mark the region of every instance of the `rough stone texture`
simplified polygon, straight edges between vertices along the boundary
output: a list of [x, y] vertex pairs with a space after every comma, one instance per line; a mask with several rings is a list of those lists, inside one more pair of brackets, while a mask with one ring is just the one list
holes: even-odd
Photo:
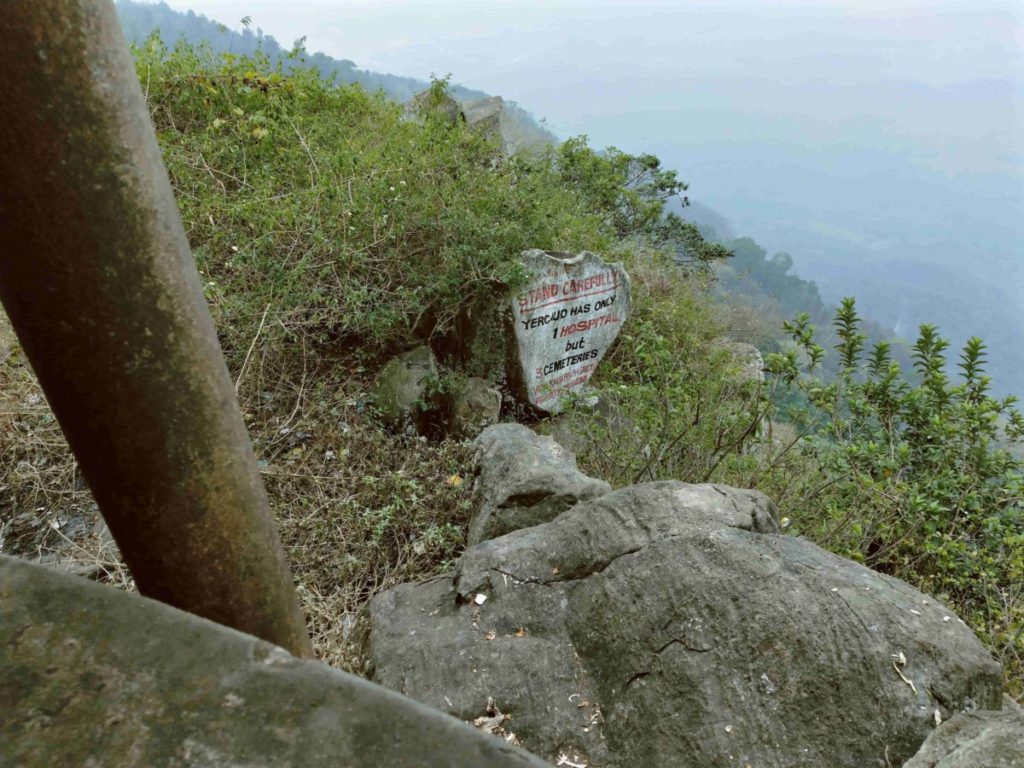
[[517, 133], [513, 121], [505, 107], [503, 99], [499, 96], [494, 96], [462, 103], [462, 113], [468, 126], [498, 140], [503, 155], [510, 156], [523, 148], [516, 137]]
[[437, 361], [428, 346], [420, 346], [393, 359], [381, 371], [373, 393], [373, 401], [382, 421], [393, 429], [414, 431], [423, 426], [423, 416], [422, 405], [425, 399], [429, 382], [438, 378]]
[[731, 354], [736, 362], [738, 378], [743, 381], [763, 382], [765, 378], [764, 369], [765, 363], [761, 353], [756, 346], [748, 343], [725, 339], [719, 341], [719, 346]]
[[371, 600], [361, 632], [367, 668], [374, 680], [465, 719], [480, 715], [489, 703], [512, 718], [505, 724], [525, 746], [546, 759], [594, 766], [700, 768], [715, 766], [885, 768], [911, 757], [933, 728], [935, 709], [947, 718], [959, 710], [1000, 706], [1001, 671], [972, 633], [948, 609], [905, 584], [823, 551], [805, 540], [778, 534], [777, 510], [762, 494], [717, 486], [661, 482], [630, 487], [575, 506], [547, 524], [520, 530], [475, 546], [462, 555], [455, 577], [399, 587]]
[[367, 682], [315, 662], [298, 660], [273, 645], [147, 599], [6, 557], [0, 559], [0, 765], [26, 768], [60, 766], [150, 766], [260, 768], [271, 766], [452, 766], [541, 767], [542, 762], [462, 723]]
[[466, 120], [458, 101], [446, 93], [437, 104], [431, 108], [431, 89], [426, 89], [414, 95], [406, 105], [403, 114], [405, 119], [416, 121], [421, 121], [425, 111], [432, 109], [436, 113], [442, 116], [450, 125], [454, 125], [461, 120]]
[[630, 281], [621, 264], [604, 262], [596, 253], [584, 252], [575, 255], [534, 250], [523, 252], [521, 260], [532, 279], [510, 298], [518, 361], [513, 368], [513, 383], [522, 401], [541, 411], [554, 414], [562, 410], [568, 397], [582, 392], [597, 366], [616, 338], [630, 311]]
[[574, 455], [549, 437], [538, 435], [521, 424], [501, 424], [487, 428], [477, 439], [476, 476], [474, 492], [474, 513], [469, 527], [468, 542], [470, 546], [515, 530], [547, 522], [579, 502], [606, 494], [612, 489], [606, 482], [588, 477], [577, 469]]
[[909, 761], [905, 763], [904, 768], [1019, 768], [1024, 765], [1024, 710], [1015, 707], [997, 711], [980, 711], [958, 714], [938, 727], [923, 744], [921, 750]]
[[501, 393], [486, 380], [476, 377], [468, 377], [452, 398], [448, 428], [450, 435], [461, 438], [473, 438], [479, 435], [482, 430], [498, 422], [501, 408]]

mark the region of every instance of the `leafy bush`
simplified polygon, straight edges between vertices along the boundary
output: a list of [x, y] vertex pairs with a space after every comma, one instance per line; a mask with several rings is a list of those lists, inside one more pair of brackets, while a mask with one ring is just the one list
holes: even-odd
[[614, 348], [598, 370], [593, 382], [620, 418], [592, 420], [584, 408], [565, 418], [573, 431], [588, 430], [588, 439], [578, 446], [579, 460], [586, 470], [618, 486], [647, 480], [674, 479], [697, 483], [732, 478], [731, 469], [751, 462], [745, 448], [755, 440], [763, 416], [768, 412], [767, 389], [744, 373], [744, 366], [732, 353], [727, 335], [733, 328], [725, 308], [709, 295], [706, 275], [683, 272], [666, 254], [638, 250], [626, 260], [633, 287], [633, 309]]
[[807, 407], [789, 413], [806, 435], [802, 452], [819, 477], [805, 504], [789, 507], [795, 531], [809, 536], [829, 548], [884, 572], [908, 579], [922, 589], [949, 600], [1019, 678], [1024, 655], [1024, 467], [1009, 448], [1024, 441], [1024, 419], [1014, 407], [1015, 398], [996, 399], [990, 395], [990, 379], [984, 374], [985, 348], [980, 339], [969, 339], [959, 356], [959, 380], [951, 380], [946, 371], [947, 343], [932, 325], [923, 325], [913, 351], [915, 383], [909, 383], [884, 342], [875, 345], [868, 353], [853, 299], [844, 299], [835, 319], [840, 374], [827, 382], [817, 374], [826, 352], [814, 341], [814, 330], [805, 314], [786, 326], [796, 345], [786, 354], [770, 356], [768, 366], [786, 388], [800, 392]]
[[229, 357], [244, 352], [266, 307], [272, 311], [267, 334], [319, 346], [341, 339], [356, 340], [368, 350], [407, 345], [414, 338], [445, 331], [460, 311], [490, 296], [498, 283], [516, 281], [515, 256], [528, 247], [605, 249], [611, 231], [572, 188], [561, 181], [551, 157], [500, 163], [495, 142], [429, 110], [419, 119], [406, 119], [400, 106], [353, 86], [336, 86], [313, 71], [297, 69], [286, 75], [264, 57], [238, 58], [180, 45], [171, 53], [155, 37], [137, 51], [138, 68], [183, 217]]

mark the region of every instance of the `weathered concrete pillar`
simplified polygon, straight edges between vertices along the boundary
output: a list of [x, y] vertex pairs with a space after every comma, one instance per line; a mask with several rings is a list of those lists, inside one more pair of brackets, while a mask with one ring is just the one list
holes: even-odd
[[113, 534], [143, 594], [270, 641], [302, 656], [312, 653], [290, 575], [161, 157], [139, 82], [110, 0], [11, 0], [0, 15], [0, 101], [4, 118], [0, 123], [0, 297]]

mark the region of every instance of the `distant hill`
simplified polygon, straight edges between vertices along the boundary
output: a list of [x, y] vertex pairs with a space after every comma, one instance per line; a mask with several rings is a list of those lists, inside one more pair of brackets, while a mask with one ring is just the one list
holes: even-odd
[[[273, 36], [267, 35], [258, 27], [254, 30], [246, 23], [241, 31], [235, 31], [224, 24], [192, 11], [177, 12], [164, 3], [147, 4], [123, 0], [117, 0], [116, 6], [122, 27], [129, 42], [137, 45], [145, 41], [154, 31], [158, 31], [163, 41], [171, 46], [182, 40], [191, 44], [206, 43], [214, 52], [250, 55], [262, 50], [274, 63], [280, 61], [286, 70], [299, 66], [316, 68], [324, 78], [333, 76], [340, 83], [357, 83], [369, 91], [380, 91], [393, 100], [405, 102], [430, 85], [426, 80], [364, 70], [348, 59], [337, 59], [320, 52], [311, 53], [303, 49], [301, 40], [295, 44], [302, 51], [295, 60], [285, 56], [293, 49], [281, 45]], [[518, 145], [540, 145], [557, 142], [557, 138], [527, 111], [514, 102], [505, 100], [504, 105], [513, 120]], [[463, 102], [487, 98], [490, 94], [455, 84], [450, 87], [451, 95]]]
[[[774, 351], [774, 345], [781, 337], [782, 322], [806, 312], [817, 329], [819, 343], [831, 348], [838, 341], [832, 324], [836, 308], [835, 304], [824, 299], [815, 281], [805, 279], [793, 271], [794, 259], [788, 252], [779, 252], [772, 255], [750, 236], [738, 236], [730, 220], [712, 208], [694, 200], [684, 208], [679, 200], [671, 200], [666, 208], [696, 225], [706, 239], [722, 244], [732, 252], [733, 257], [714, 266], [718, 293], [729, 302], [745, 306], [757, 313], [773, 335], [769, 338], [750, 338], [746, 340], [756, 343], [766, 351]], [[908, 376], [913, 378], [911, 357], [908, 344], [902, 337], [916, 337], [916, 328], [892, 329], [874, 307], [858, 303], [864, 322], [861, 330], [867, 334], [869, 345], [883, 341], [892, 344], [892, 355], [901, 365]], [[838, 361], [834, 355], [825, 359], [825, 373], [834, 373]]]

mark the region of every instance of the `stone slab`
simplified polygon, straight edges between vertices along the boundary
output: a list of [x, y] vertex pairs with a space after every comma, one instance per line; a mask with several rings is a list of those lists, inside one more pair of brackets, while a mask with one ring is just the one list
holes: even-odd
[[582, 391], [617, 336], [630, 311], [631, 302], [629, 277], [621, 264], [605, 262], [594, 253], [584, 252], [574, 255], [534, 250], [523, 252], [521, 259], [532, 278], [510, 298], [520, 378], [519, 387], [521, 398], [537, 409], [552, 414], [562, 411], [569, 397]]
[[81, 766], [112, 768], [151, 766], [254, 768], [320, 766], [461, 767], [542, 768], [540, 760], [464, 723], [387, 690], [314, 661], [299, 660], [278, 647], [157, 602], [5, 556], [0, 556], [0, 766], [38, 767]]
[[905, 764], [903, 768], [1019, 768], [1024, 765], [1024, 711], [1008, 701], [1002, 711], [982, 710], [958, 714], [938, 726], [923, 744], [919, 752]]
[[573, 453], [560, 445], [551, 437], [538, 435], [523, 424], [508, 423], [492, 426], [482, 432], [476, 441], [476, 452], [473, 509], [466, 545], [471, 547], [483, 541], [520, 529], [548, 522], [580, 502], [599, 497], [612, 491], [607, 482], [590, 477], [578, 470]]

